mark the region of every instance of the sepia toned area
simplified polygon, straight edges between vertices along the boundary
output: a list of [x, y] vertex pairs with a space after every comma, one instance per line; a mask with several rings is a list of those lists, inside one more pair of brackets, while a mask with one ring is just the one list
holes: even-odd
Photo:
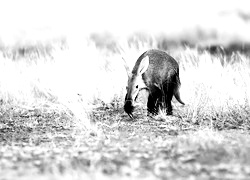
[[[92, 1], [88, 3], [80, 1], [11, 1], [3, 3], [0, 8], [0, 179], [163, 179], [250, 179], [250, 147], [249, 142], [250, 114], [250, 11], [246, 1], [174, 1]], [[161, 109], [159, 115], [147, 116], [147, 101], [148, 93], [145, 89], [139, 93], [132, 119], [124, 111], [124, 103], [128, 79], [127, 70], [132, 70], [138, 58], [148, 49], [159, 49], [165, 51], [179, 63], [180, 95], [185, 105], [181, 105], [173, 98], [173, 115], [166, 115], [166, 109]]]

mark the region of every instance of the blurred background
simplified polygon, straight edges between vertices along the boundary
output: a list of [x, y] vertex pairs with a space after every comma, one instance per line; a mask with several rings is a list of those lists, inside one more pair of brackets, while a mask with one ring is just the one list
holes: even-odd
[[122, 1], [109, 0], [103, 1], [91, 0], [93, 1], [67, 0], [62, 1], [56, 0], [51, 1], [47, 0], [40, 1], [24, 0], [22, 1], [14, 0], [0, 2], [0, 46], [2, 50], [7, 47], [20, 46], [26, 44], [33, 45], [39, 43], [64, 39], [76, 40], [83, 37], [88, 37], [95, 41], [98, 47], [115, 45], [119, 39], [129, 39], [135, 36], [141, 40], [153, 38], [157, 39], [159, 46], [174, 46], [179, 45], [200, 46], [202, 47], [217, 44], [227, 46], [239, 46], [236, 48], [246, 49], [250, 40], [250, 10], [248, 1], [231, 0], [229, 1], [224, 0], [216, 1], [217, 0], [203, 1], [194, 0], [184, 1], [179, 0], [175, 1], [162, 0], [146, 1], [139, 0], [135, 1], [130, 0]]

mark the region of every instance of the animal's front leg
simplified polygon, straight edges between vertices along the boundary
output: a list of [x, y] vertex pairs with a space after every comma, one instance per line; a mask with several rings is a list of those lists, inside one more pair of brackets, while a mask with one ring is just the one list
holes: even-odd
[[159, 107], [160, 101], [159, 94], [153, 93], [151, 94], [149, 94], [148, 99], [147, 106], [148, 114], [157, 115], [159, 111]]

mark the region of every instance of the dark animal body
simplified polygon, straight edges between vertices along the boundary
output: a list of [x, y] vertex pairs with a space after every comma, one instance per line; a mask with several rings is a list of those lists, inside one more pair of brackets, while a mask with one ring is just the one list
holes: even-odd
[[172, 105], [171, 103], [173, 96], [182, 104], [184, 105], [184, 102], [181, 100], [179, 90], [180, 85], [179, 70], [179, 66], [175, 59], [169, 55], [165, 52], [160, 50], [153, 49], [145, 52], [140, 56], [136, 62], [131, 74], [130, 74], [127, 87], [127, 93], [125, 99], [124, 111], [132, 118], [133, 117], [132, 113], [134, 109], [134, 103], [138, 95], [139, 91], [143, 89], [147, 89], [149, 93], [147, 105], [148, 113], [154, 115], [158, 114], [160, 108], [166, 108], [168, 116], [172, 114]]

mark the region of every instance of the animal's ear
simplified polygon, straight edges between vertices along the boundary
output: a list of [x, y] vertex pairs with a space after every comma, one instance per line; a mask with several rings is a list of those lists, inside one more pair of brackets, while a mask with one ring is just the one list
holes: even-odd
[[132, 73], [130, 72], [128, 72], [127, 75], [128, 75], [128, 79], [130, 79], [132, 77]]
[[149, 63], [149, 58], [147, 55], [146, 57], [142, 59], [138, 69], [138, 73], [141, 75], [142, 74], [148, 69]]

